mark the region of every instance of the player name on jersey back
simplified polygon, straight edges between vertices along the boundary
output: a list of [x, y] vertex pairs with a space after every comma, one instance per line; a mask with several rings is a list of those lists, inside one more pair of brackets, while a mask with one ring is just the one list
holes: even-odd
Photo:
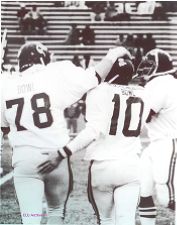
[[86, 159], [90, 159], [92, 158], [97, 160], [112, 159], [119, 158], [124, 155], [139, 152], [141, 148], [140, 140], [139, 137], [142, 125], [147, 117], [149, 110], [145, 103], [144, 88], [137, 86], [127, 86], [112, 84], [103, 83], [97, 88], [88, 94], [87, 101], [87, 107], [86, 118], [88, 122], [91, 121], [91, 125], [100, 130], [100, 136], [95, 142], [90, 145], [87, 149]]

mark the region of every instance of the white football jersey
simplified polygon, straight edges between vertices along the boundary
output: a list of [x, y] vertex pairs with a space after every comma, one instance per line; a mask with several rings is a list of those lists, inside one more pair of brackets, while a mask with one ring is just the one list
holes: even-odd
[[141, 150], [140, 138], [139, 137], [141, 128], [149, 112], [149, 108], [145, 106], [145, 96], [143, 95], [144, 91], [144, 88], [137, 86], [127, 86], [104, 83], [88, 93], [86, 101], [86, 119], [89, 125], [95, 129], [98, 129], [101, 134], [97, 140], [88, 146], [85, 157], [86, 160], [99, 160], [120, 159], [121, 156], [125, 157], [126, 154], [135, 154]]
[[1, 108], [2, 128], [10, 126], [10, 132], [9, 137], [12, 147], [31, 146], [42, 148], [59, 148], [65, 145], [69, 140], [68, 131], [66, 127], [66, 124], [63, 113], [64, 109], [77, 101], [82, 97], [84, 93], [98, 85], [98, 80], [96, 76], [94, 68], [91, 68], [87, 70], [77, 67], [69, 61], [64, 61], [47, 64], [47, 66], [35, 65], [14, 78], [2, 79]]
[[164, 76], [160, 76], [153, 79], [149, 82], [146, 84], [145, 89], [150, 100], [150, 106], [152, 110], [156, 113], [152, 118], [150, 122], [147, 125], [148, 130], [148, 134], [151, 140], [153, 140], [163, 138], [177, 138], [177, 79], [170, 75], [166, 75]]

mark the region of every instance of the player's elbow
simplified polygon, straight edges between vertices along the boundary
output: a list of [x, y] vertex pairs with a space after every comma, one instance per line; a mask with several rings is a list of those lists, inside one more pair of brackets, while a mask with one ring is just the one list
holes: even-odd
[[86, 125], [86, 127], [88, 134], [91, 134], [89, 135], [93, 137], [91, 138], [95, 140], [99, 139], [100, 136], [103, 135], [102, 130], [101, 132], [101, 128], [100, 130], [97, 126], [91, 124], [87, 124], [89, 125]]

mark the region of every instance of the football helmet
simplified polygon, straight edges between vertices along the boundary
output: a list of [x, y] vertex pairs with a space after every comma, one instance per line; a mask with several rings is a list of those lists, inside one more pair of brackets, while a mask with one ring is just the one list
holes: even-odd
[[127, 85], [132, 78], [134, 70], [134, 68], [133, 64], [130, 59], [126, 58], [118, 58], [112, 67], [111, 70], [107, 76], [105, 80], [105, 82], [118, 84]]
[[140, 80], [145, 83], [149, 81], [153, 78], [159, 76], [170, 74], [175, 72], [175, 70], [173, 67], [172, 63], [172, 59], [170, 55], [165, 51], [161, 49], [153, 49], [146, 54], [140, 63], [137, 69], [136, 74], [135, 76]]
[[45, 46], [39, 42], [27, 42], [29, 43], [25, 43], [20, 49], [18, 53], [18, 59], [19, 71], [21, 72], [25, 70], [35, 64], [40, 64], [47, 65], [50, 61], [50, 54], [46, 46]]

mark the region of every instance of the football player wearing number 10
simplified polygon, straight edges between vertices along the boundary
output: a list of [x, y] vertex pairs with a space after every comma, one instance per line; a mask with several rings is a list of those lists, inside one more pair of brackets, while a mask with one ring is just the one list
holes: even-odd
[[39, 173], [37, 167], [46, 160], [51, 153], [64, 146], [68, 143], [69, 137], [64, 116], [64, 109], [77, 101], [89, 90], [97, 86], [108, 74], [117, 58], [125, 55], [129, 55], [128, 51], [122, 47], [110, 49], [105, 57], [93, 68], [86, 70], [76, 66], [69, 61], [65, 61], [50, 63], [50, 55], [46, 47], [40, 43], [36, 42], [28, 43], [22, 46], [18, 54], [20, 76], [13, 78], [2, 79], [1, 107], [2, 129], [10, 127], [9, 139], [13, 149], [14, 184], [20, 208], [22, 220], [23, 224], [40, 224], [42, 215], [42, 200], [45, 192], [46, 199], [48, 204], [48, 224], [64, 224], [62, 219], [69, 193], [72, 188], [72, 174], [69, 159], [63, 160], [59, 166], [57, 162], [54, 166], [48, 167], [47, 170], [53, 171], [49, 174], [45, 173]]
[[[91, 161], [89, 170], [88, 181], [88, 192], [89, 200], [93, 207], [98, 219], [98, 223], [102, 225], [135, 225], [135, 217], [139, 194], [139, 158], [138, 154], [141, 149], [140, 139], [139, 137], [141, 128], [149, 112], [149, 110], [145, 103], [144, 89], [139, 86], [127, 86], [133, 75], [133, 65], [129, 59], [119, 58], [114, 65], [105, 81], [96, 88], [88, 92], [86, 102], [86, 128], [78, 134], [78, 136], [63, 148], [58, 151], [59, 155], [58, 160], [70, 155], [78, 150], [88, 146], [86, 152], [85, 159]], [[49, 164], [46, 161], [46, 167]], [[42, 169], [45, 169], [44, 164]]]

